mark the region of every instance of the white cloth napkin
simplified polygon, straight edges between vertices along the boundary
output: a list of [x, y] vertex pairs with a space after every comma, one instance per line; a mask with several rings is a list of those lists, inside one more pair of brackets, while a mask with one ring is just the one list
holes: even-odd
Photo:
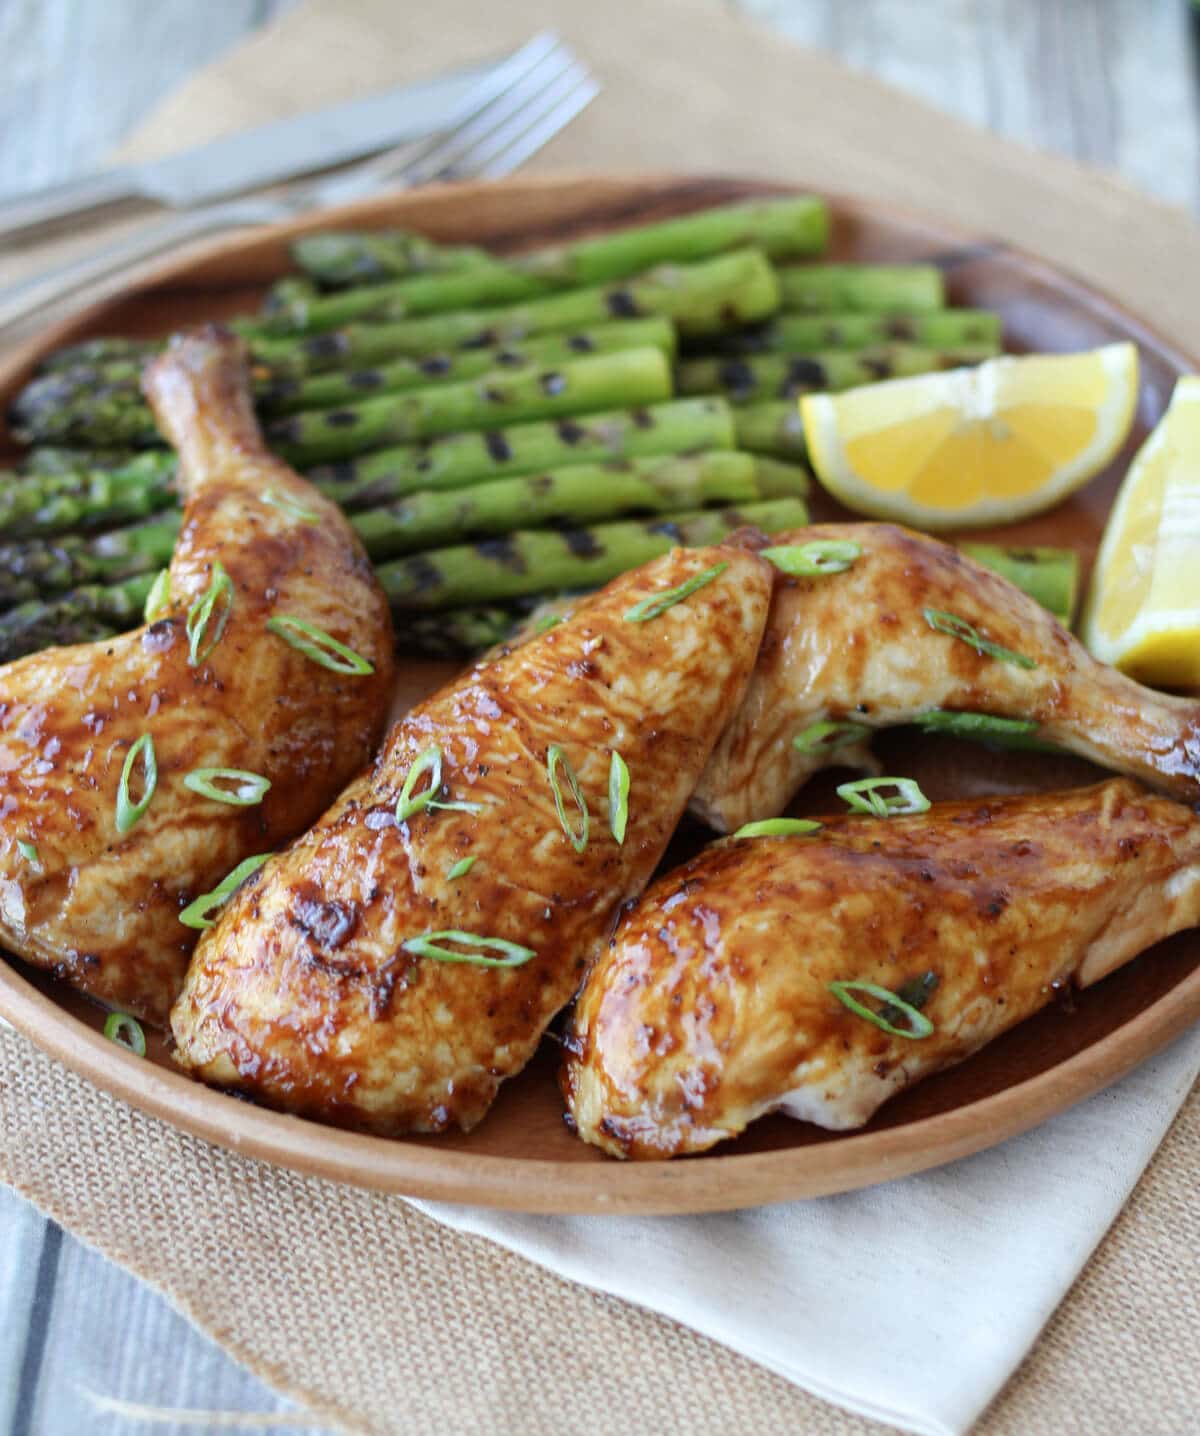
[[1200, 1030], [1195, 1030], [1114, 1086], [1019, 1138], [949, 1166], [862, 1192], [727, 1214], [656, 1218], [523, 1216], [428, 1202], [414, 1203], [437, 1221], [489, 1239], [572, 1280], [662, 1313], [736, 1350], [817, 1395], [865, 1416], [926, 1436], [963, 1436], [1014, 1371], [1119, 1212], [1200, 1071]]

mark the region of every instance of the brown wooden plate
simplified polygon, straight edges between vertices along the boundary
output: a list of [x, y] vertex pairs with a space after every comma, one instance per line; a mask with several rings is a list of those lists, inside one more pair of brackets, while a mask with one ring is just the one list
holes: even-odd
[[[351, 1134], [270, 1112], [202, 1087], [173, 1070], [163, 1042], [152, 1036], [148, 1062], [130, 1057], [100, 1034], [103, 1013], [64, 987], [14, 961], [0, 960], [0, 1013], [58, 1059], [132, 1105], [209, 1140], [284, 1166], [381, 1190], [525, 1211], [655, 1213], [728, 1209], [854, 1189], [951, 1161], [1023, 1131], [1118, 1078], [1200, 1017], [1200, 934], [1192, 932], [1160, 945], [1074, 1000], [1072, 1010], [1050, 1007], [967, 1061], [897, 1097], [862, 1131], [845, 1136], [775, 1117], [708, 1155], [672, 1162], [624, 1164], [603, 1157], [568, 1134], [562, 1122], [551, 1041], [527, 1071], [504, 1087], [492, 1113], [474, 1133], [393, 1141]], [[482, 243], [506, 252], [580, 233], [659, 218], [782, 188], [725, 178], [667, 178], [574, 177], [443, 187], [359, 204], [336, 213], [231, 239], [139, 273], [127, 288], [0, 361], [0, 402], [5, 409], [42, 354], [67, 342], [102, 333], [157, 334], [190, 322], [251, 311], [288, 264], [287, 242], [312, 228], [401, 223], [445, 241]], [[859, 201], [835, 199], [835, 258], [900, 260], [931, 258], [944, 268], [953, 302], [999, 310], [1011, 349], [1070, 350], [1131, 338], [1142, 351], [1142, 385], [1134, 434], [1112, 468], [1052, 514], [995, 532], [1014, 542], [1070, 544], [1090, 563], [1117, 484], [1131, 454], [1163, 411], [1177, 375], [1197, 367], [1115, 303], [1035, 258], [925, 219]], [[978, 747], [896, 733], [881, 738], [892, 771], [910, 771], [934, 799], [1091, 782], [1098, 774], [1083, 762], [1038, 755], [997, 755]], [[446, 678], [447, 666], [412, 663], [407, 668], [397, 704], [405, 706]], [[805, 790], [804, 809], [830, 810], [829, 780]], [[836, 505], [821, 500], [815, 517], [838, 517]]]

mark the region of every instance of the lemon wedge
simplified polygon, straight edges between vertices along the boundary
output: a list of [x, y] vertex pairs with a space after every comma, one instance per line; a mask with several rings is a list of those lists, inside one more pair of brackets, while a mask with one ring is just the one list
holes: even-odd
[[1133, 461], [1110, 515], [1096, 560], [1082, 623], [1083, 640], [1095, 656], [1148, 684], [1170, 687], [1200, 687], [1200, 376], [1179, 379], [1168, 409]]
[[1119, 450], [1131, 427], [1138, 389], [1138, 356], [1133, 344], [1121, 343], [1070, 355], [1002, 356], [970, 368], [950, 370], [870, 385], [840, 393], [810, 395], [801, 399], [801, 416], [812, 466], [825, 487], [850, 509], [873, 517], [893, 518], [923, 529], [959, 528], [1014, 521], [1052, 507], [1103, 469]]

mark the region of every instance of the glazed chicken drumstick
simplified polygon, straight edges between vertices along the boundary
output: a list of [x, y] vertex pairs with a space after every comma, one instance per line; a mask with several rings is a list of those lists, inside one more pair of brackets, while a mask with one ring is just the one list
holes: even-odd
[[583, 988], [568, 1037], [562, 1083], [571, 1115], [583, 1138], [620, 1157], [665, 1157], [704, 1150], [774, 1109], [834, 1130], [857, 1127], [898, 1090], [963, 1058], [1046, 1004], [1064, 984], [1090, 985], [1164, 936], [1200, 923], [1200, 819], [1191, 810], [1120, 779], [1069, 793], [944, 804], [908, 818], [843, 817], [811, 836], [729, 838], [658, 881], [624, 920]]
[[233, 337], [211, 330], [176, 340], [146, 373], [145, 388], [162, 430], [178, 448], [185, 517], [166, 586], [146, 627], [102, 642], [43, 652], [0, 668], [0, 944], [105, 1002], [162, 1023], [180, 988], [197, 929], [181, 922], [181, 912], [252, 855], [264, 854], [305, 828], [370, 757], [385, 722], [394, 662], [389, 610], [358, 541], [337, 509], [265, 450], [250, 406], [244, 353]]
[[858, 552], [843, 571], [783, 579], [777, 588], [760, 655], [744, 701], [715, 749], [692, 802], [695, 813], [721, 832], [778, 814], [813, 773], [827, 765], [870, 765], [860, 740], [865, 730], [907, 724], [933, 709], [972, 712], [1037, 721], [1039, 737], [1190, 803], [1200, 800], [1200, 702], [1155, 693], [1093, 659], [1044, 608], [1006, 581], [946, 544], [892, 524], [820, 525], [773, 537], [772, 545]]
[[757, 653], [773, 580], [772, 566], [742, 546], [673, 551], [613, 582], [562, 623], [493, 662], [482, 663], [407, 714], [392, 730], [375, 765], [349, 787], [313, 830], [250, 879], [199, 944], [171, 1019], [179, 1061], [196, 1075], [285, 1109], [389, 1134], [471, 1127], [482, 1118], [502, 1081], [524, 1067], [552, 1016], [572, 997], [592, 959], [610, 936], [614, 914], [649, 881], [718, 734], [733, 712]]

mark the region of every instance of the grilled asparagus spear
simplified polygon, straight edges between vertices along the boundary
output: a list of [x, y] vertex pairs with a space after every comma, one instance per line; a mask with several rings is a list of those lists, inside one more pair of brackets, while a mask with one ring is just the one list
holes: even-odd
[[[553, 523], [578, 526], [624, 514], [667, 513], [807, 494], [811, 482], [806, 469], [727, 450], [693, 455], [673, 455], [570, 466], [524, 477], [496, 479], [459, 490], [427, 490], [352, 516], [352, 522], [371, 558], [375, 561], [464, 537], [490, 535]], [[77, 535], [0, 544], [0, 608], [87, 585], [108, 583], [168, 564], [181, 521], [178, 509], [170, 509], [151, 520], [91, 537]]]
[[489, 259], [451, 272], [419, 274], [381, 284], [363, 285], [333, 293], [298, 296], [291, 302], [278, 305], [254, 323], [259, 335], [321, 334], [354, 322], [387, 323], [402, 319], [485, 306], [513, 304], [551, 292], [554, 285], [497, 260]]
[[935, 349], [946, 349], [985, 344], [999, 344], [1001, 337], [1001, 316], [987, 310], [947, 309], [905, 314], [842, 313], [824, 314], [782, 313], [760, 325], [719, 335], [705, 342], [706, 351], [730, 356], [778, 353], [805, 355], [824, 350], [857, 350], [897, 342]]
[[79, 364], [98, 365], [119, 361], [143, 362], [161, 350], [162, 341], [155, 339], [134, 339], [117, 336], [108, 336], [79, 342], [52, 352], [41, 359], [39, 368], [43, 371], [74, 367]]
[[[45, 475], [69, 473], [76, 474], [84, 471], [109, 470], [123, 466], [135, 458], [135, 451], [127, 449], [76, 449], [53, 446], [41, 446], [29, 450], [21, 456], [18, 472], [23, 475], [28, 474]], [[0, 471], [0, 482], [9, 476], [5, 471]]]
[[549, 278], [561, 285], [589, 285], [626, 277], [662, 263], [704, 260], [732, 250], [755, 248], [773, 259], [815, 255], [823, 252], [828, 243], [829, 217], [825, 201], [810, 196], [753, 200], [714, 208], [649, 225], [624, 229], [518, 256], [514, 263], [525, 271]]
[[[673, 326], [663, 318], [608, 323], [568, 333], [541, 336], [519, 343], [394, 360], [389, 364], [326, 372], [308, 377], [278, 373], [258, 364], [254, 382], [256, 407], [263, 416], [332, 407], [368, 397], [462, 381], [496, 370], [512, 371], [540, 364], [560, 363], [594, 353], [609, 353], [631, 348], [654, 347], [674, 358], [676, 338]], [[82, 416], [99, 396], [127, 395], [129, 404], [145, 406], [140, 394], [141, 362], [121, 360], [98, 365], [80, 365], [52, 370], [35, 377], [16, 398], [11, 413], [14, 424], [29, 435], [60, 433], [67, 420], [61, 411], [71, 409], [71, 427], [82, 430], [89, 421]]]
[[779, 271], [784, 310], [823, 313], [840, 311], [901, 314], [942, 308], [945, 303], [945, 288], [941, 271], [934, 265], [834, 264], [809, 264], [785, 267]]
[[456, 489], [491, 478], [529, 474], [578, 463], [734, 448], [733, 412], [723, 399], [715, 397], [675, 401], [643, 408], [513, 426], [502, 429], [445, 436], [412, 446], [401, 446], [309, 470], [307, 476], [348, 511], [357, 511], [424, 489]]
[[[820, 254], [828, 241], [828, 212], [824, 201], [808, 196], [749, 201], [705, 210], [654, 224], [630, 228], [516, 256], [510, 263], [521, 271], [542, 276], [560, 285], [589, 285], [625, 277], [664, 262], [705, 259], [734, 248], [757, 247], [773, 258]], [[306, 237], [293, 245], [292, 254], [299, 268], [329, 289], [366, 281], [406, 277], [417, 273], [454, 271], [488, 262], [493, 258], [481, 249], [443, 248], [404, 231], [333, 232]]]
[[517, 609], [495, 605], [479, 605], [427, 613], [407, 612], [397, 634], [397, 649], [431, 658], [455, 658], [478, 653], [506, 641], [525, 616]]
[[959, 544], [963, 552], [996, 572], [1048, 609], [1067, 629], [1071, 627], [1078, 598], [1080, 579], [1080, 559], [1074, 550], [1049, 547], [1019, 547], [980, 543]]
[[0, 614], [0, 664], [48, 647], [85, 642], [133, 627], [141, 622], [144, 604], [155, 580], [155, 574], [145, 573], [108, 585], [93, 585], [79, 588], [53, 601], [36, 599]]
[[804, 525], [808, 512], [802, 499], [792, 498], [648, 521], [622, 521], [562, 532], [525, 530], [473, 544], [442, 548], [384, 563], [376, 573], [395, 610], [440, 608], [509, 599], [539, 592], [594, 587], [676, 545], [702, 545], [718, 542], [731, 531], [748, 523], [770, 532]]
[[29, 540], [0, 544], [0, 608], [55, 594], [83, 585], [101, 585], [156, 570], [170, 561], [180, 525], [179, 510], [170, 510], [156, 518], [94, 537], [72, 535], [50, 540]]
[[678, 366], [677, 381], [680, 394], [723, 393], [735, 406], [767, 399], [785, 399], [812, 392], [841, 390], [896, 377], [973, 364], [998, 352], [997, 344], [966, 346], [958, 350], [930, 350], [899, 344], [855, 353], [831, 351], [799, 356], [772, 354], [725, 359], [690, 360]]
[[298, 468], [351, 456], [389, 444], [545, 418], [585, 414], [619, 405], [653, 404], [672, 395], [672, 372], [662, 352], [654, 349], [639, 349], [585, 358], [556, 367], [513, 373], [493, 372], [472, 381], [361, 401], [338, 409], [295, 414], [267, 425], [265, 432], [270, 447]]
[[[562, 596], [520, 599], [505, 607], [475, 606], [422, 613], [404, 611], [401, 622], [410, 639], [425, 651], [447, 653], [459, 651], [476, 652], [493, 643], [525, 640], [567, 613], [574, 599]], [[995, 570], [1059, 615], [1065, 580], [1079, 565], [1073, 551], [1060, 549], [1006, 550], [990, 545], [962, 545], [990, 567], [989, 555], [995, 559]], [[924, 715], [920, 725], [964, 737], [1012, 741], [1012, 729], [1021, 727], [1015, 720], [993, 719], [979, 714], [938, 712]], [[1047, 747], [1035, 739], [1019, 734], [1020, 747]], [[1009, 555], [1016, 555], [1017, 563], [1009, 562]], [[525, 609], [530, 602], [536, 605], [530, 612]]]
[[15, 399], [6, 418], [13, 435], [24, 443], [142, 449], [162, 443], [149, 408], [141, 394], [136, 373], [125, 374], [123, 365], [115, 377], [105, 374], [83, 382], [79, 368], [53, 370], [34, 379]]
[[175, 470], [175, 454], [164, 451], [141, 454], [120, 468], [72, 473], [0, 476], [0, 534], [6, 539], [54, 535], [130, 523], [169, 507], [174, 501], [172, 481]]
[[[475, 433], [447, 435], [414, 445], [399, 446], [309, 471], [308, 477], [350, 513], [388, 503], [420, 490], [457, 488], [498, 477], [522, 475], [578, 463], [728, 449], [734, 446], [733, 412], [722, 398], [701, 398]], [[167, 451], [150, 451], [130, 459], [122, 470], [0, 477], [0, 535], [13, 539], [113, 527], [172, 506], [175, 456]]]
[[462, 382], [493, 371], [514, 372], [540, 365], [559, 364], [591, 354], [606, 354], [637, 348], [655, 347], [673, 360], [676, 347], [675, 329], [667, 319], [653, 318], [594, 326], [566, 334], [550, 334], [509, 345], [398, 359], [381, 366], [329, 372], [304, 378], [286, 377], [264, 379], [256, 389], [256, 404], [261, 414], [287, 414], [342, 405], [362, 398], [447, 383]]
[[[398, 637], [402, 647], [409, 609], [439, 609], [562, 589], [594, 586], [678, 544], [702, 545], [714, 542], [743, 524], [756, 524], [768, 532], [803, 525], [808, 515], [802, 499], [780, 499], [733, 509], [720, 509], [641, 521], [626, 521], [564, 531], [525, 531], [467, 546], [444, 548], [391, 561], [376, 570], [398, 614]], [[0, 663], [55, 644], [75, 643], [137, 624], [156, 577], [148, 572], [107, 586], [85, 585], [53, 599], [36, 599], [0, 614]]]
[[[384, 325], [359, 326], [302, 340], [257, 340], [252, 347], [256, 361], [277, 374], [300, 374], [337, 365], [370, 364], [405, 356], [422, 356], [447, 350], [509, 344], [536, 335], [575, 330], [617, 320], [657, 317], [674, 321], [684, 333], [702, 333], [766, 317], [778, 307], [778, 281], [768, 261], [759, 252], [739, 251], [696, 265], [664, 266], [650, 274], [613, 286], [558, 293], [507, 308], [449, 313]], [[9, 424], [23, 441], [137, 447], [158, 442], [148, 409], [127, 387], [117, 384], [101, 390], [96, 401], [38, 409], [36, 414], [20, 404]]]
[[[387, 443], [404, 442], [450, 432], [627, 404], [651, 403], [671, 397], [671, 370], [661, 350], [640, 349], [597, 355], [545, 370], [495, 371], [468, 382], [440, 385], [361, 401], [337, 409], [290, 415], [266, 427], [269, 443], [291, 463], [305, 465], [353, 454]], [[138, 392], [115, 386], [81, 398], [76, 404], [39, 408], [36, 416], [17, 410], [9, 421], [19, 437], [58, 441], [145, 446], [160, 442], [153, 416]]]
[[766, 499], [800, 497], [809, 490], [808, 471], [731, 452], [718, 452], [701, 456], [627, 461], [606, 466], [580, 465], [549, 474], [491, 481], [465, 490], [417, 493], [392, 506], [355, 515], [352, 522], [374, 561], [472, 537], [495, 536], [555, 523], [579, 528], [624, 514], [673, 514], [717, 505], [750, 504]]
[[[593, 586], [673, 543], [708, 543], [741, 522], [753, 522], [768, 532], [803, 525], [806, 507], [798, 497], [782, 497], [732, 510], [682, 513], [656, 521], [610, 523], [565, 532], [520, 530], [502, 538], [436, 550], [385, 563], [378, 571], [399, 616], [401, 644], [423, 651], [480, 648], [503, 637], [506, 621], [494, 606], [481, 612], [460, 606]], [[52, 644], [82, 642], [138, 623], [154, 575], [148, 572], [105, 585], [90, 584], [53, 598], [38, 598], [0, 614], [0, 663]], [[1078, 557], [1067, 549], [1008, 550], [992, 545], [966, 545], [968, 551], [1041, 602], [1061, 619], [1069, 617], [1078, 576]], [[758, 471], [761, 493], [785, 494], [795, 479], [772, 468]], [[448, 604], [454, 606], [448, 615], [438, 611]]]
[[752, 452], [797, 461], [807, 460], [807, 451], [803, 427], [798, 406], [794, 400], [764, 400], [739, 405], [733, 410], [736, 447]]
[[581, 289], [558, 292], [507, 307], [451, 312], [391, 323], [360, 324], [303, 339], [265, 339], [252, 341], [255, 358], [279, 372], [306, 372], [353, 363], [375, 363], [391, 358], [513, 342], [539, 334], [567, 331], [613, 321], [657, 316], [674, 321], [683, 333], [706, 333], [767, 317], [779, 307], [779, 283], [770, 262], [758, 251], [749, 248], [694, 264], [665, 265], [629, 280]]
[[472, 246], [445, 246], [407, 231], [393, 229], [376, 231], [333, 231], [308, 235], [293, 242], [290, 253], [298, 268], [324, 288], [333, 289], [426, 273], [450, 273], [489, 261], [492, 257], [483, 249]]

